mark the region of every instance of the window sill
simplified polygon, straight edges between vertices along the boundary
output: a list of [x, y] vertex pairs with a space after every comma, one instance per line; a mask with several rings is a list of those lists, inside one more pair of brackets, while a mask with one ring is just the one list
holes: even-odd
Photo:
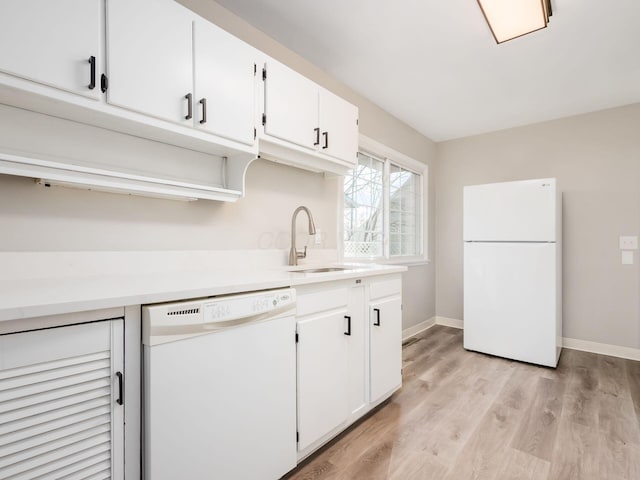
[[386, 265], [400, 265], [409, 267], [427, 265], [431, 263], [432, 260], [421, 257], [413, 257], [393, 259], [376, 258], [349, 257], [351, 258], [344, 258], [344, 263], [372, 263]]

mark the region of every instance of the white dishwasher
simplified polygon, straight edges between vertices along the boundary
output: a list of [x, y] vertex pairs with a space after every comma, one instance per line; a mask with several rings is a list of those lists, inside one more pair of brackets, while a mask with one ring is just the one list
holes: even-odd
[[214, 480], [276, 480], [296, 466], [296, 396], [295, 289], [281, 289], [246, 294], [225, 296], [189, 301], [143, 306], [144, 380], [144, 466], [146, 480]]

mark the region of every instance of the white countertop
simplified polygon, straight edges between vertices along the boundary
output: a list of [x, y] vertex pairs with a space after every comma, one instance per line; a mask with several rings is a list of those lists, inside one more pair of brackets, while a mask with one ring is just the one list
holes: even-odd
[[316, 267], [320, 265], [307, 265], [295, 267], [217, 268], [210, 268], [195, 270], [175, 270], [162, 272], [116, 273], [111, 272], [99, 275], [82, 274], [74, 275], [67, 272], [65, 275], [30, 278], [0, 278], [0, 321], [23, 319], [49, 315], [63, 314], [107, 308], [162, 302], [268, 289], [358, 278], [386, 274], [398, 273], [408, 270], [403, 266], [360, 264], [330, 265], [326, 263], [320, 266], [345, 266], [348, 270], [320, 273], [302, 273], [289, 271], [296, 268], [301, 269]]

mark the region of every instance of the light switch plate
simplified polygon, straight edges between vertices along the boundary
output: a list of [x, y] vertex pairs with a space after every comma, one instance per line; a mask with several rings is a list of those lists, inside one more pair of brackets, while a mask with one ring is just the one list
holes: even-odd
[[632, 251], [622, 251], [621, 254], [621, 263], [624, 265], [633, 265], [634, 263], [634, 252]]
[[636, 236], [620, 236], [619, 241], [620, 246], [620, 250], [638, 250], [638, 237]]

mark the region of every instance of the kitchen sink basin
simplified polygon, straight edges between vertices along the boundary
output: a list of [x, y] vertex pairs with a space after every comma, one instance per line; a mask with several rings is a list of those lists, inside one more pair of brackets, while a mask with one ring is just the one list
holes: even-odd
[[349, 268], [337, 267], [326, 267], [322, 268], [313, 268], [297, 270], [290, 270], [291, 273], [320, 273], [335, 272], [349, 270]]

